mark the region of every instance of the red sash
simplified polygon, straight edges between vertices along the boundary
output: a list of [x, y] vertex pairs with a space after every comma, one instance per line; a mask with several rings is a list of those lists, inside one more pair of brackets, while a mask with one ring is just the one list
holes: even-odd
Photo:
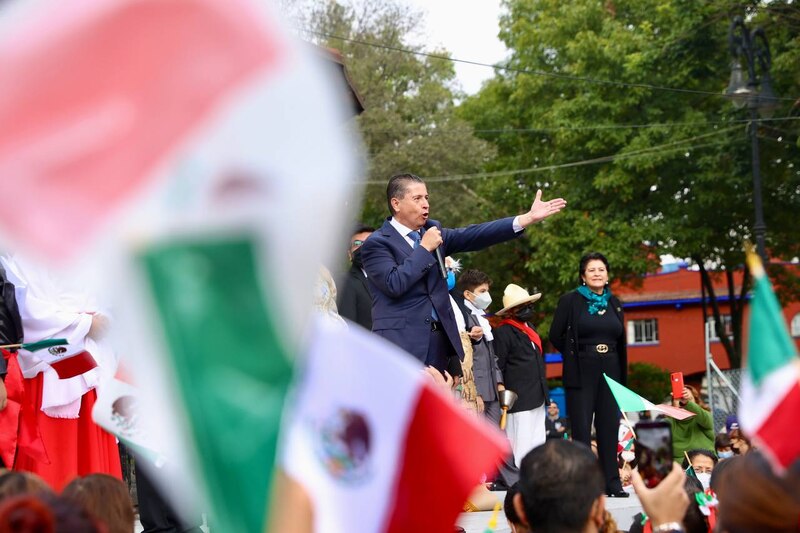
[[543, 353], [542, 344], [541, 339], [537, 332], [532, 328], [525, 323], [520, 322], [509, 318], [504, 318], [500, 323], [500, 325], [507, 324], [511, 326], [516, 328], [526, 334], [532, 343], [536, 345], [542, 355]]

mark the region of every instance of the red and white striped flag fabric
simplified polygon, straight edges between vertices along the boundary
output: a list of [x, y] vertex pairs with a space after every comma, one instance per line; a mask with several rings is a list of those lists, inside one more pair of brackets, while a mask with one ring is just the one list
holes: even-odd
[[[125, 353], [140, 394], [142, 431], [165, 463], [150, 472], [177, 509], [203, 508], [220, 532], [263, 531], [285, 395], [311, 307], [313, 282], [320, 264], [331, 263], [360, 198], [353, 181], [363, 174], [339, 86], [280, 25], [269, 2], [238, 0], [72, 0], [54, 8], [51, 2], [29, 2], [25, 9], [0, 9], [0, 68], [9, 75], [0, 92], [0, 191], [9, 206], [24, 206], [24, 215], [10, 208], [0, 213], [0, 235], [39, 258], [71, 266], [79, 262], [107, 276], [106, 287], [116, 291], [114, 331], [110, 332]], [[128, 398], [106, 410], [128, 429], [139, 429]]]

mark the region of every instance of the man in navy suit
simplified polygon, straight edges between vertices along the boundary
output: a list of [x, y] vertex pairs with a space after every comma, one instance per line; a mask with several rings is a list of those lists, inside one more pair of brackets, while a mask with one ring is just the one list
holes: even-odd
[[516, 238], [528, 226], [559, 212], [567, 203], [561, 198], [543, 202], [539, 190], [529, 212], [520, 215], [457, 229], [442, 228], [439, 222], [429, 219], [429, 205], [426, 184], [418, 177], [411, 174], [401, 174], [392, 177], [387, 186], [387, 200], [391, 215], [379, 230], [373, 233], [362, 246], [362, 258], [372, 297], [373, 332], [395, 343], [425, 364], [444, 372], [449, 356], [456, 355], [463, 360], [464, 354], [449, 297], [446, 281], [441, 275], [435, 254], [440, 245], [443, 257], [459, 252], [474, 251]]

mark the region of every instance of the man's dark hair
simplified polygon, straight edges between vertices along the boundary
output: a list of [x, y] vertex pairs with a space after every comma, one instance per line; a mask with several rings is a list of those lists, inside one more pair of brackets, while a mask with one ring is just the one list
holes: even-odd
[[726, 433], [721, 432], [716, 434], [715, 439], [715, 450], [722, 448], [731, 448], [731, 441], [730, 436]]
[[456, 286], [459, 296], [466, 290], [473, 291], [480, 285], [485, 284], [491, 286], [492, 282], [491, 278], [485, 273], [476, 269], [468, 269], [461, 273], [457, 279]]
[[423, 180], [417, 176], [409, 173], [404, 173], [402, 174], [394, 175], [389, 180], [386, 193], [389, 212], [393, 215], [395, 214], [391, 202], [392, 198], [396, 198], [401, 199], [405, 196], [408, 184], [411, 182], [421, 183], [425, 184]]
[[362, 223], [357, 223], [353, 228], [353, 230], [350, 235], [352, 236], [361, 233], [371, 233], [377, 230], [374, 227], [366, 225]]
[[604, 493], [605, 482], [596, 457], [585, 444], [558, 439], [549, 441], [531, 451], [523, 458], [520, 469], [520, 492], [527, 521], [533, 531], [548, 533], [580, 531], [588, 520], [593, 503]]
[[509, 523], [516, 525], [523, 524], [514, 507], [513, 500], [514, 496], [519, 493], [519, 482], [517, 482], [507, 489], [504, 501], [504, 513]]
[[585, 255], [580, 259], [579, 268], [579, 279], [578, 277], [579, 284], [583, 281], [582, 277], [587, 266], [589, 262], [595, 260], [599, 260], [603, 262], [607, 270], [610, 271], [609, 263], [606, 257], [602, 254], [598, 252], [592, 252]]

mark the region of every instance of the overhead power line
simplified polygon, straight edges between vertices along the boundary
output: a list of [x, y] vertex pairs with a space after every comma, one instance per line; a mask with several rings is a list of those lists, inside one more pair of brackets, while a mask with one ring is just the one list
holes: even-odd
[[[670, 92], [720, 97], [726, 96], [720, 92], [716, 92], [661, 86], [651, 84], [624, 82], [573, 75], [512, 67], [507, 65], [492, 64], [471, 60], [456, 58], [434, 53], [419, 51], [358, 39], [346, 37], [307, 28], [297, 28], [298, 30], [322, 37], [339, 40], [350, 43], [424, 57], [489, 68], [517, 73], [598, 84], [634, 88], [640, 88]], [[799, 98], [775, 97], [775, 100], [795, 102]]]
[[[701, 126], [711, 126], [745, 124], [751, 123], [752, 119], [733, 119], [735, 120], [712, 121], [676, 122], [666, 123], [620, 124], [604, 124], [569, 126], [560, 126], [525, 128], [472, 129], [468, 128], [433, 128], [422, 131], [420, 135], [439, 134], [456, 134], [467, 133], [504, 135], [502, 134], [547, 133], [561, 131], [608, 130], [669, 128]], [[776, 118], [760, 118], [753, 121], [759, 123], [800, 121], [800, 117], [780, 117]], [[395, 131], [395, 128], [370, 128], [371, 132], [388, 132]]]
[[[697, 145], [684, 146], [688, 143], [701, 139], [719, 135], [739, 128], [735, 126], [713, 132], [663, 144], [623, 153], [609, 155], [578, 161], [552, 165], [510, 170], [464, 174], [459, 174], [440, 176], [424, 177], [425, 182], [444, 182], [491, 178], [541, 172], [588, 165], [603, 163], [649, 155], [658, 152], [662, 153], [683, 150], [696, 150], [702, 148], [724, 144], [729, 141], [721, 141]], [[370, 180], [361, 183], [370, 184], [385, 184], [385, 181]]]
[[[470, 130], [471, 132], [488, 134], [491, 133], [501, 134], [508, 133], [530, 133], [559, 131], [604, 130], [635, 129], [662, 128], [669, 128], [693, 126], [712, 126], [721, 125], [744, 124], [750, 123], [752, 119], [733, 119], [735, 120], [717, 121], [705, 121], [683, 122], [631, 124], [608, 124], [573, 126], [560, 126], [536, 128], [510, 128], [488, 129], [478, 129]], [[781, 117], [777, 118], [759, 118], [754, 121], [760, 123], [783, 121], [800, 121], [800, 117]]]

